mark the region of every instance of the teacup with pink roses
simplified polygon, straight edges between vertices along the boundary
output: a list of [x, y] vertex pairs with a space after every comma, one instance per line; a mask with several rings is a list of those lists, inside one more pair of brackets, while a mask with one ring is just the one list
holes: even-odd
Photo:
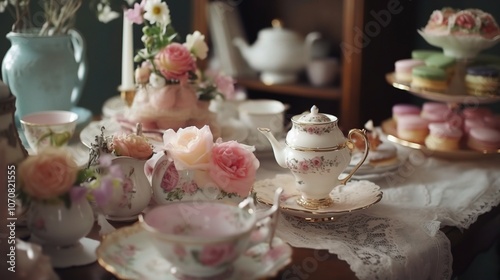
[[260, 164], [254, 153], [255, 148], [235, 141], [228, 141], [224, 142], [219, 138], [214, 142], [213, 134], [208, 126], [200, 128], [192, 126], [175, 131], [171, 129], [166, 130], [163, 135], [164, 143], [164, 154], [159, 153], [146, 162], [145, 173], [151, 177], [155, 201], [161, 204], [167, 203], [171, 201], [200, 199], [201, 200], [212, 200], [231, 199], [240, 200], [250, 194]]

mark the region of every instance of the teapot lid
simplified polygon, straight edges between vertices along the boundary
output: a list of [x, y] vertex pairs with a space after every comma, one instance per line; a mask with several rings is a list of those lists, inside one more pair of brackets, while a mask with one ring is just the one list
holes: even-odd
[[315, 105], [313, 105], [309, 113], [302, 115], [298, 120], [298, 122], [303, 123], [316, 123], [314, 124], [323, 123], [328, 123], [332, 122], [332, 120], [328, 115], [320, 113], [318, 107]]

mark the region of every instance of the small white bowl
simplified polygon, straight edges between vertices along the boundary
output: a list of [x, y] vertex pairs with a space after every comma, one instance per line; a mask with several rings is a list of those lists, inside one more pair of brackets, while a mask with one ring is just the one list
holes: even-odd
[[59, 147], [66, 146], [73, 135], [76, 127], [78, 116], [76, 113], [69, 111], [42, 111], [23, 116], [20, 121], [27, 141], [30, 147], [35, 153], [46, 147]]

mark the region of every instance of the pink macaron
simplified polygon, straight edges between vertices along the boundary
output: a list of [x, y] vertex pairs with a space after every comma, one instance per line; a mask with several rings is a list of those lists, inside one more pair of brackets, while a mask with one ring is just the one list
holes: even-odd
[[481, 127], [487, 127], [486, 123], [483, 119], [477, 118], [469, 118], [464, 120], [464, 124], [463, 129], [466, 134], [470, 134], [469, 133], [472, 128]]
[[418, 59], [403, 59], [395, 62], [395, 77], [397, 81], [404, 82], [411, 82], [412, 78], [412, 69], [417, 66], [425, 65], [425, 61]]
[[449, 118], [449, 117], [452, 112], [448, 105], [444, 103], [434, 102], [425, 102], [422, 106], [421, 117], [429, 121], [430, 122], [446, 122]]
[[487, 116], [491, 116], [493, 115], [492, 111], [488, 108], [484, 107], [467, 107], [462, 110], [462, 115], [463, 115], [465, 119], [473, 119], [479, 118], [477, 119], [482, 119]]
[[500, 148], [500, 131], [491, 128], [485, 127], [476, 127], [469, 130], [469, 135], [467, 144], [469, 148], [479, 151], [484, 152], [497, 152]]
[[495, 129], [500, 130], [500, 115], [492, 115], [490, 116], [485, 116], [484, 119], [483, 119], [487, 127], [490, 127]]
[[392, 108], [392, 113], [393, 119], [397, 121], [397, 118], [401, 116], [408, 115], [420, 115], [421, 111], [420, 107], [416, 105], [408, 104], [395, 104]]
[[449, 125], [448, 123], [430, 123], [428, 127], [429, 127], [429, 135], [426, 137], [425, 142], [426, 146], [431, 149], [447, 151], [455, 150], [459, 149], [460, 145], [460, 141], [463, 135], [463, 133], [461, 129], [457, 127]]
[[428, 127], [429, 122], [419, 116], [415, 115], [407, 115], [399, 117], [397, 124], [397, 133], [399, 138], [409, 141], [420, 143], [424, 143], [424, 141], [429, 132]]

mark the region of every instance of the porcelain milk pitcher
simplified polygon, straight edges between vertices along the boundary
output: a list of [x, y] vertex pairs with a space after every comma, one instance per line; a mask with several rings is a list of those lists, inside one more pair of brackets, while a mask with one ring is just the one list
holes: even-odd
[[[287, 134], [285, 144], [278, 142], [268, 128], [258, 128], [271, 142], [276, 160], [281, 167], [290, 169], [296, 180], [296, 187], [302, 195], [296, 202], [301, 206], [308, 209], [317, 209], [329, 207], [333, 202], [329, 194], [337, 185], [344, 185], [364, 162], [369, 150], [368, 142], [365, 132], [359, 129], [350, 129], [347, 140], [338, 126], [338, 118], [332, 115], [319, 113], [319, 109], [314, 105], [310, 112], [292, 117], [292, 128]], [[365, 143], [364, 154], [362, 158], [347, 176], [341, 179], [339, 177], [349, 164], [354, 146], [352, 139], [353, 134], [358, 134], [363, 138]]]

